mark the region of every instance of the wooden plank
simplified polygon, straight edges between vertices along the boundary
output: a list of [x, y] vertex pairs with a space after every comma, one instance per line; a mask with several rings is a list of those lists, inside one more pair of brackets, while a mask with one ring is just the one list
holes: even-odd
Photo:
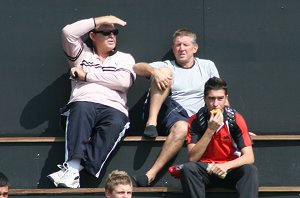
[[[20, 142], [26, 143], [26, 142], [30, 143], [34, 143], [34, 142], [38, 143], [45, 142], [64, 142], [64, 137], [1, 137], [0, 139], [0, 143], [6, 143], [13, 142], [17, 143]], [[252, 136], [252, 140], [257, 141], [299, 141], [300, 139], [300, 135], [258, 135], [256, 136]], [[164, 141], [166, 140], [166, 136], [159, 136], [155, 138], [145, 138], [141, 136], [128, 136], [123, 139], [123, 141], [132, 141], [130, 142], [139, 141]]]
[[300, 192], [300, 186], [262, 186], [260, 187], [259, 188], [259, 192]]
[[[44, 194], [87, 194], [102, 193], [106, 192], [104, 188], [80, 188], [76, 189], [62, 188], [52, 188], [50, 189], [10, 189], [9, 191], [10, 195], [23, 195]], [[144, 193], [181, 193], [182, 189], [178, 188], [158, 187], [134, 187], [133, 192], [139, 193], [143, 192]], [[300, 192], [300, 186], [262, 186], [260, 187], [259, 188], [259, 192]], [[233, 192], [234, 190], [223, 188], [211, 188], [213, 189], [208, 189], [207, 192]]]
[[266, 141], [265, 140], [269, 141], [273, 140], [277, 140], [281, 141], [288, 140], [286, 141], [290, 140], [299, 141], [300, 139], [300, 135], [258, 135], [256, 136], [252, 136], [252, 139], [256, 141], [262, 140]]
[[[266, 141], [277, 140], [277, 141], [292, 140], [296, 141], [300, 140], [300, 135], [257, 135], [255, 136], [251, 136], [251, 139], [255, 141]], [[155, 138], [151, 139], [142, 137], [143, 136], [128, 136], [124, 138], [124, 141], [164, 141], [166, 140], [166, 136], [159, 136]]]
[[64, 138], [62, 137], [1, 137], [0, 139], [0, 143], [5, 143], [14, 142], [16, 143], [21, 142], [19, 143], [29, 142], [27, 143], [34, 142], [38, 143], [41, 142], [64, 142]]
[[104, 188], [80, 188], [76, 189], [66, 188], [53, 188], [49, 189], [10, 189], [9, 192], [10, 195], [21, 195], [40, 194], [78, 194], [95, 193], [101, 193], [105, 192]]

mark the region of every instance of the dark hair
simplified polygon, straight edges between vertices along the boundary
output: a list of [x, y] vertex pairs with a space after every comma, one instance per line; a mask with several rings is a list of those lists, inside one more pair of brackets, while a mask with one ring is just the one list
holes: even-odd
[[225, 91], [225, 95], [229, 94], [228, 93], [227, 86], [227, 84], [223, 79], [215, 77], [213, 77], [209, 79], [205, 84], [204, 93], [204, 97], [206, 97], [207, 96], [209, 91], [212, 90], [218, 90], [223, 89]]
[[8, 179], [1, 171], [0, 174], [0, 187], [8, 186]]

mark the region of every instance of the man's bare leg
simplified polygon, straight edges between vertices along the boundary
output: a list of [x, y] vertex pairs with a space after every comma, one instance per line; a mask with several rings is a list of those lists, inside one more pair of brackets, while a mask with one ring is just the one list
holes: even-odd
[[153, 181], [158, 173], [166, 164], [169, 161], [177, 154], [182, 147], [184, 143], [187, 134], [188, 124], [187, 122], [183, 121], [178, 121], [171, 127], [169, 135], [168, 135], [166, 140], [158, 157], [152, 167], [147, 171], [146, 176], [147, 174], [149, 184]]
[[149, 110], [149, 116], [147, 121], [146, 126], [153, 125], [153, 126], [157, 126], [157, 118], [162, 105], [169, 94], [170, 90], [170, 87], [164, 90], [159, 90], [152, 80], [151, 86], [150, 97], [151, 98]]
[[[159, 89], [157, 84], [158, 83], [153, 80], [151, 81], [150, 100], [149, 113], [147, 123], [146, 122], [146, 127], [144, 132], [144, 136], [149, 137], [156, 137], [158, 134], [156, 127], [157, 125], [157, 121], [158, 115], [162, 105], [170, 93], [172, 81], [169, 81], [169, 83], [164, 85], [164, 89]], [[163, 72], [167, 73], [171, 76], [173, 71], [169, 68], [160, 68]]]

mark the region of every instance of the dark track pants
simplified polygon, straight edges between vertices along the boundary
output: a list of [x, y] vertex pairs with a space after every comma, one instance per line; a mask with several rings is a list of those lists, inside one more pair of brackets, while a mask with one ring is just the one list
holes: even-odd
[[128, 122], [128, 118], [125, 114], [114, 108], [95, 103], [87, 102], [75, 102], [70, 105], [69, 113], [66, 125], [66, 161], [73, 159], [81, 159], [81, 163], [88, 172], [97, 177], [99, 176], [102, 167], [109, 155], [124, 135], [124, 127]]
[[206, 170], [207, 166], [207, 163], [197, 162], [189, 162], [184, 164], [181, 174], [181, 182], [186, 198], [205, 198], [205, 189], [211, 187], [224, 187], [229, 188], [236, 189], [239, 198], [258, 198], [258, 187], [257, 168], [253, 165], [245, 165], [233, 170], [229, 171], [225, 179], [221, 179], [213, 174], [208, 174]]

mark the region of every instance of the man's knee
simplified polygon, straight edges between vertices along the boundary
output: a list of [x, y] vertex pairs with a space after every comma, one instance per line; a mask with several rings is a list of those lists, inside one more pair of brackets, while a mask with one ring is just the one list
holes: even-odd
[[120, 128], [120, 129], [124, 128], [124, 127], [126, 123], [124, 120], [125, 119], [112, 119], [114, 120], [110, 120], [110, 123], [112, 127], [116, 128]]
[[244, 164], [246, 165], [242, 166], [243, 171], [250, 174], [257, 174], [257, 167], [255, 165], [249, 164]]
[[169, 136], [170, 134], [174, 140], [180, 140], [184, 141], [186, 137], [188, 128], [188, 123], [184, 121], [178, 121], [171, 127], [170, 132]]
[[206, 170], [203, 166], [198, 164], [198, 162], [188, 162], [184, 164], [181, 170], [181, 176], [186, 178], [189, 177], [195, 177], [195, 176], [201, 181], [207, 181], [207, 180], [205, 175], [207, 174]]
[[[159, 70], [166, 75], [172, 78], [173, 78], [173, 72], [171, 68], [167, 67], [160, 67]], [[169, 80], [168, 84], [165, 86], [167, 86], [165, 90], [168, 90], [171, 86], [173, 81], [171, 80]], [[152, 90], [156, 88], [157, 88], [157, 87], [156, 83], [153, 83], [153, 78], [152, 81], [151, 88]]]
[[195, 162], [188, 162], [184, 164], [181, 171], [183, 175], [188, 175], [186, 174], [192, 173], [197, 171], [197, 167]]
[[256, 166], [251, 164], [247, 164], [241, 167], [242, 171], [242, 173], [244, 176], [245, 177], [246, 177], [252, 181], [257, 181], [258, 179], [257, 180], [258, 171]]
[[160, 67], [160, 70], [166, 74], [172, 77], [173, 75], [173, 70], [169, 67]]

